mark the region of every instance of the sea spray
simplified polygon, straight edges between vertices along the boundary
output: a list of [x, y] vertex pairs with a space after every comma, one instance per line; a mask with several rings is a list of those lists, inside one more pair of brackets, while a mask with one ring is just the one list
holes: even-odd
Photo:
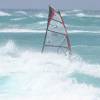
[[[28, 97], [29, 99], [30, 100], [34, 99], [39, 100], [42, 98], [42, 99], [46, 99], [50, 98], [54, 100], [60, 100], [62, 97], [63, 99], [64, 100], [68, 99], [69, 100], [93, 100], [95, 99], [96, 100], [100, 99], [99, 97], [100, 93], [99, 87], [95, 87], [92, 82], [88, 84], [83, 81], [83, 83], [79, 83], [77, 79], [77, 77], [72, 77], [73, 74], [78, 73], [85, 74], [89, 76], [96, 77], [100, 78], [100, 74], [99, 73], [100, 69], [99, 65], [95, 65], [89, 64], [85, 62], [79, 57], [78, 56], [73, 54], [73, 55], [70, 61], [67, 56], [61, 55], [60, 55], [52, 53], [45, 53], [41, 54], [40, 52], [28, 51], [30, 50], [22, 51], [24, 50], [21, 51], [16, 48], [18, 48], [14, 43], [13, 41], [9, 41], [4, 47], [0, 47], [0, 53], [1, 51], [0, 60], [0, 89], [0, 94], [3, 96], [0, 96], [1, 100], [5, 100], [7, 96], [7, 98], [12, 100], [15, 99], [19, 99], [19, 100], [23, 99], [27, 100]], [[12, 53], [16, 55], [19, 55], [17, 56], [12, 56]], [[6, 49], [6, 53], [5, 51]], [[8, 54], [9, 52], [9, 56]]]

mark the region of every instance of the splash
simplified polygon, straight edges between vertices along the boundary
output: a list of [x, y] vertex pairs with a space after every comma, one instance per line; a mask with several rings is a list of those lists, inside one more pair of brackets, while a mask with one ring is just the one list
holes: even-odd
[[[39, 100], [45, 100], [49, 99], [56, 100], [62, 100], [60, 99], [67, 100], [65, 99], [70, 100], [99, 100], [100, 98], [100, 87], [95, 87], [91, 81], [88, 85], [83, 78], [83, 82], [79, 83], [75, 75], [77, 73], [85, 74], [85, 75], [97, 78], [100, 78], [100, 65], [93, 64], [89, 64], [82, 60], [79, 56], [75, 55], [73, 55], [69, 60], [69, 57], [63, 55], [59, 55], [54, 53], [47, 53], [41, 54], [41, 53], [30, 50], [22, 50], [18, 49], [18, 48], [14, 42], [10, 40], [5, 46], [1, 47], [0, 48], [0, 100], [7, 100], [5, 99], [12, 100], [23, 100], [21, 99], [28, 100], [34, 100], [32, 99]], [[12, 56], [12, 54], [14, 55], [18, 55], [16, 56]]]

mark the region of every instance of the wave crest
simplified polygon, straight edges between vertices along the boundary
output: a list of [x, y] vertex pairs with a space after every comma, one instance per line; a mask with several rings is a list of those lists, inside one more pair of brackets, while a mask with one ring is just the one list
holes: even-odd
[[6, 29], [0, 29], [0, 32], [3, 33], [28, 33], [26, 32], [33, 33], [44, 33], [46, 31], [44, 30], [34, 30], [30, 29], [18, 28], [8, 28]]
[[100, 18], [100, 15], [90, 15], [92, 14], [88, 15], [90, 14], [81, 13], [77, 13], [76, 16], [79, 17], [91, 17], [92, 19], [92, 17], [96, 18]]
[[0, 16], [10, 16], [12, 15], [8, 13], [3, 11], [0, 11]]
[[47, 18], [48, 15], [45, 13], [39, 13], [34, 15], [36, 16], [34, 17], [43, 18]]

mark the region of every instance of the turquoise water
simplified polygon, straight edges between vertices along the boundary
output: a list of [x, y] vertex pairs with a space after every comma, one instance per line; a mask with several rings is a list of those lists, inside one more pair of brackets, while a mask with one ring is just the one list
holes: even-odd
[[48, 11], [40, 10], [1, 10], [0, 13], [0, 100], [27, 100], [45, 100], [49, 99], [58, 100], [64, 99], [62, 100], [100, 100], [100, 52], [100, 27], [99, 29], [100, 23], [100, 11], [94, 11], [72, 10], [67, 10], [61, 12], [66, 25], [68, 26], [68, 31], [72, 46], [72, 52], [73, 54], [70, 60], [67, 56], [62, 54], [58, 54], [50, 52], [41, 54], [41, 50], [45, 33], [47, 22]]

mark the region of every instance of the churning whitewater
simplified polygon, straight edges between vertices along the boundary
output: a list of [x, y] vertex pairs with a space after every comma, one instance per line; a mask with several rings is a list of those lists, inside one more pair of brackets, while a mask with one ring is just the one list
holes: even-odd
[[47, 18], [48, 12], [41, 10], [33, 11], [35, 10], [24, 10], [20, 11], [16, 10], [2, 10], [0, 13], [0, 100], [34, 100], [32, 99], [39, 100], [94, 100], [100, 100], [100, 55], [99, 50], [100, 52], [100, 30], [98, 26], [100, 25], [100, 11], [90, 11], [76, 10], [72, 10], [62, 11], [62, 15], [65, 21], [65, 23], [69, 28], [68, 30], [72, 45], [72, 50], [73, 54], [70, 58], [62, 54], [58, 54], [53, 52], [48, 52], [41, 54], [41, 50], [43, 43], [44, 36], [47, 22]]

